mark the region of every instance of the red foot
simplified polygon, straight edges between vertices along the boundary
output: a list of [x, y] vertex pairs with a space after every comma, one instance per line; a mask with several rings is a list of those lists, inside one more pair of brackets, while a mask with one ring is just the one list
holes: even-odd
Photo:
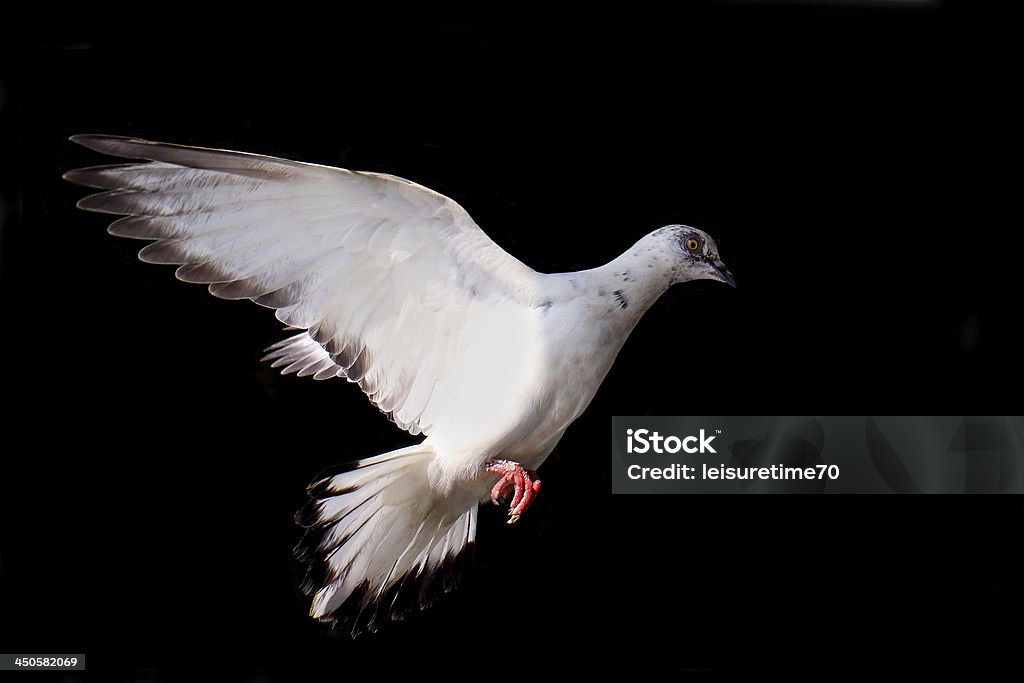
[[491, 494], [492, 501], [497, 504], [509, 486], [514, 486], [514, 492], [509, 509], [509, 524], [515, 523], [532, 502], [540, 488], [541, 482], [537, 477], [536, 472], [524, 468], [516, 462], [505, 460], [493, 460], [485, 464], [484, 469], [489, 472], [501, 474], [502, 476], [492, 489]]

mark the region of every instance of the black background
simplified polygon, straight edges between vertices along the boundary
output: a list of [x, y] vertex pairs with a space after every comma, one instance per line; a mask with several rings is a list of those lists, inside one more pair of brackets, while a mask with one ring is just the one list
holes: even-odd
[[[610, 415], [653, 414], [1020, 414], [1019, 280], [1011, 238], [1020, 221], [997, 208], [1008, 195], [1009, 33], [1006, 16], [965, 13], [949, 3], [690, 3], [675, 9], [510, 6], [430, 12], [401, 6], [373, 14], [346, 8], [141, 6], [62, 10], [34, 6], [8, 49], [0, 99], [4, 124], [3, 280], [5, 393], [0, 546], [0, 652], [88, 652], [89, 680], [304, 681], [366, 674], [452, 677], [600, 673], [683, 678], [963, 669], [975, 673], [1017, 666], [1024, 565], [1021, 497], [612, 497], [608, 467]], [[306, 618], [290, 549], [299, 536], [290, 519], [310, 478], [325, 466], [411, 444], [349, 385], [281, 377], [258, 361], [260, 350], [282, 336], [269, 311], [218, 299], [134, 258], [139, 244], [106, 236], [106, 218], [73, 209], [83, 191], [59, 180], [64, 170], [106, 160], [65, 140], [87, 131], [250, 151], [407, 177], [455, 198], [500, 245], [540, 271], [573, 270], [603, 264], [656, 226], [682, 222], [714, 234], [740, 288], [695, 282], [672, 289], [637, 328], [595, 400], [541, 470], [545, 491], [517, 527], [505, 527], [500, 509], [483, 509], [476, 562], [462, 589], [428, 612], [376, 636], [351, 641]]]

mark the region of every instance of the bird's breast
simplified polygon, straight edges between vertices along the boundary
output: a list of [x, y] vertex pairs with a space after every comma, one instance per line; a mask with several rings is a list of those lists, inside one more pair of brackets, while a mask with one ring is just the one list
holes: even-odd
[[531, 469], [536, 469], [552, 451], [569, 425], [579, 417], [591, 402], [612, 364], [627, 334], [590, 320], [569, 308], [560, 311], [557, 306], [530, 320], [520, 319], [515, 326], [505, 322], [474, 334], [475, 344], [461, 355], [461, 369], [445, 389], [450, 390], [449, 418], [444, 428], [432, 433], [431, 438], [450, 453], [460, 453], [454, 459], [468, 476], [482, 463], [495, 458], [514, 460]]
[[597, 324], [590, 324], [586, 318], [567, 316], [568, 320], [553, 320], [550, 327], [543, 336], [544, 342], [542, 353], [544, 369], [543, 380], [533, 387], [530, 405], [521, 417], [517, 439], [508, 445], [508, 458], [518, 459], [531, 468], [537, 468], [554, 448], [567, 428], [586, 410], [607, 374], [628, 334]]

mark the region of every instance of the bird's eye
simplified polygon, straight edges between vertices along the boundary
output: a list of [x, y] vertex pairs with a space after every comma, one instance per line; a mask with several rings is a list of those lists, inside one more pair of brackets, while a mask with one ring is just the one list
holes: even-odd
[[688, 251], [695, 253], [699, 250], [700, 246], [699, 241], [695, 238], [690, 238], [685, 241], [685, 246]]

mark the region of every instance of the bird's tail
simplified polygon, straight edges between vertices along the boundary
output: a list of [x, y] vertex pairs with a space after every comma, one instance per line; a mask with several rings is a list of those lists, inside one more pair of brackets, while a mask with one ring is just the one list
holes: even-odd
[[428, 467], [437, 455], [432, 445], [420, 444], [349, 464], [323, 474], [307, 488], [311, 499], [296, 516], [296, 522], [308, 530], [296, 549], [297, 557], [308, 566], [302, 590], [313, 599], [309, 613], [316, 619], [351, 625], [354, 632], [364, 629], [375, 630], [383, 621], [402, 619], [409, 611], [425, 606], [437, 592], [452, 590], [475, 539], [477, 502], [452, 509], [451, 500], [434, 495], [428, 480]]

